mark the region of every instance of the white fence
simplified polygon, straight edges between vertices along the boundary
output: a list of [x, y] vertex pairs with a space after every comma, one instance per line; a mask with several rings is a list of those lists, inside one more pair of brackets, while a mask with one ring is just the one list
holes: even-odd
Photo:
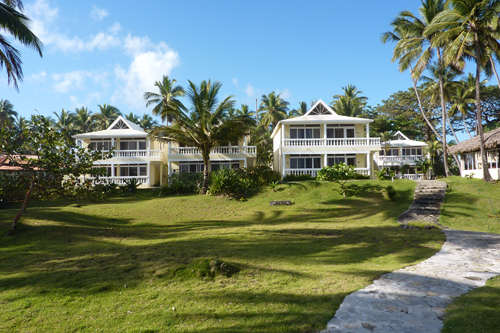
[[[213, 154], [256, 154], [256, 146], [219, 146], [213, 148], [211, 152]], [[170, 147], [169, 150], [169, 155], [201, 155], [201, 151], [197, 148], [193, 147]]]
[[424, 160], [422, 155], [408, 155], [406, 156], [379, 156], [378, 159], [380, 165], [380, 163], [389, 162], [396, 162], [400, 163], [409, 162], [415, 162], [420, 160]]
[[316, 147], [322, 147], [345, 146], [380, 146], [380, 138], [351, 138], [331, 139], [333, 138], [326, 139], [284, 139], [284, 147], [301, 147], [305, 146]]
[[149, 184], [149, 177], [145, 176], [123, 176], [121, 177], [99, 177], [99, 178], [98, 182], [94, 177], [88, 177], [82, 178], [86, 180], [91, 180], [93, 184], [100, 183], [102, 183], [110, 181], [118, 185], [123, 185], [127, 183], [125, 182], [131, 179], [137, 179], [138, 183], [142, 185], [143, 184]]
[[[317, 175], [317, 171], [322, 170], [320, 169], [285, 169], [285, 175], [297, 175], [295, 176], [304, 175], [309, 175], [312, 177], [316, 177]], [[369, 169], [367, 168], [356, 168], [354, 169], [359, 175], [369, 176]]]

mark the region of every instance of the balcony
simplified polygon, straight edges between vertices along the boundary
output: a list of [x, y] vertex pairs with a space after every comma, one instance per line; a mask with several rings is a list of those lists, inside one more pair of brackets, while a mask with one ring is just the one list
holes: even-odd
[[[312, 176], [310, 177], [315, 177], [317, 176], [317, 172], [322, 169], [285, 169], [285, 175], [295, 175], [297, 176], [306, 174]], [[356, 173], [360, 175], [369, 176], [369, 169], [367, 168], [355, 168]]]
[[330, 138], [324, 139], [285, 139], [283, 143], [285, 147], [331, 147], [354, 146], [380, 146], [380, 138], [344, 138], [336, 139]]
[[408, 155], [404, 156], [379, 156], [378, 158], [378, 162], [379, 164], [388, 163], [398, 163], [413, 162], [413, 163], [423, 159], [425, 158], [421, 155]]
[[147, 176], [123, 176], [121, 177], [99, 177], [99, 178], [98, 182], [94, 177], [82, 177], [82, 179], [92, 181], [93, 184], [102, 183], [112, 182], [118, 185], [125, 185], [127, 180], [128, 181], [131, 179], [136, 179], [140, 185], [148, 185], [149, 183], [149, 177]]
[[[222, 146], [218, 147], [214, 147], [211, 152], [211, 154], [256, 154], [256, 146]], [[168, 154], [171, 155], [201, 155], [200, 149], [193, 147], [170, 147]]]
[[[163, 157], [163, 151], [159, 150], [114, 150], [113, 153], [113, 157], [118, 158], [140, 157]], [[103, 152], [109, 152], [106, 150], [100, 150]]]

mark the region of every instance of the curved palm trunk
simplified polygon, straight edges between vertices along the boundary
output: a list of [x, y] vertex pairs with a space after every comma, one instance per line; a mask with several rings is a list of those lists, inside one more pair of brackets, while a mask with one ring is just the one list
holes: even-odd
[[466, 115], [462, 114], [462, 118], [464, 125], [465, 128], [470, 138], [472, 138], [472, 137], [468, 129], [468, 127], [465, 120], [465, 116]]
[[206, 194], [208, 188], [209, 172], [208, 167], [210, 150], [208, 150], [208, 154], [205, 152], [203, 152], [204, 169], [203, 174], [203, 181], [202, 186], [200, 192], [200, 194]]
[[19, 220], [25, 211], [32, 192], [34, 187], [35, 182], [35, 178], [33, 178], [31, 182], [30, 187], [27, 192], [25, 199], [22, 206], [20, 210], [16, 216], [11, 226], [11, 229], [5, 234], [8, 236], [14, 235]]
[[482, 125], [482, 113], [480, 101], [480, 63], [479, 59], [480, 51], [478, 41], [478, 37], [476, 33], [475, 37], [476, 51], [476, 104], [476, 114], [477, 112], [476, 120], [478, 133], [480, 137], [480, 149], [482, 165], [483, 175], [483, 180], [486, 181], [491, 182], [493, 181], [489, 172], [488, 164], [487, 164], [485, 148], [484, 143], [484, 137]]
[[456, 142], [458, 143], [460, 142], [457, 137], [456, 134], [457, 133], [455, 133], [450, 120], [448, 116], [446, 118], [451, 130]]
[[445, 171], [445, 177], [451, 176], [448, 165], [448, 159], [446, 135], [446, 121], [447, 115], [445, 102], [444, 95], [443, 76], [442, 75], [443, 71], [442, 66], [442, 62], [440, 48], [437, 48], [439, 71], [438, 69], [439, 77], [440, 93], [442, 113], [442, 132], [443, 152], [443, 159]]
[[494, 61], [491, 55], [490, 55], [489, 59], [491, 63], [493, 71], [496, 77], [498, 86], [500, 90], [500, 80], [498, 76], [494, 62]]

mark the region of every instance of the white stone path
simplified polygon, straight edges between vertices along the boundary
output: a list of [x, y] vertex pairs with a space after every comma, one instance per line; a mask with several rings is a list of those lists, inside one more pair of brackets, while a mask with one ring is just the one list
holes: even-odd
[[427, 333], [438, 332], [443, 328], [444, 309], [456, 298], [476, 288], [485, 285], [486, 280], [500, 274], [500, 235], [485, 233], [445, 229], [446, 241], [440, 251], [430, 258], [416, 265], [397, 270], [382, 276], [371, 285], [347, 296], [339, 308], [322, 333], [353, 332], [391, 332], [406, 333], [423, 332]]

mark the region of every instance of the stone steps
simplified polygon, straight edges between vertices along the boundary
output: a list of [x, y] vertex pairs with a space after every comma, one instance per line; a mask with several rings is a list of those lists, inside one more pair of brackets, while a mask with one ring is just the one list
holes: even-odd
[[440, 181], [417, 181], [417, 186], [414, 193], [414, 200], [406, 212], [402, 214], [398, 217], [398, 222], [405, 225], [409, 222], [416, 221], [425, 221], [435, 223], [439, 223], [439, 216], [442, 202], [446, 193], [447, 184]]

